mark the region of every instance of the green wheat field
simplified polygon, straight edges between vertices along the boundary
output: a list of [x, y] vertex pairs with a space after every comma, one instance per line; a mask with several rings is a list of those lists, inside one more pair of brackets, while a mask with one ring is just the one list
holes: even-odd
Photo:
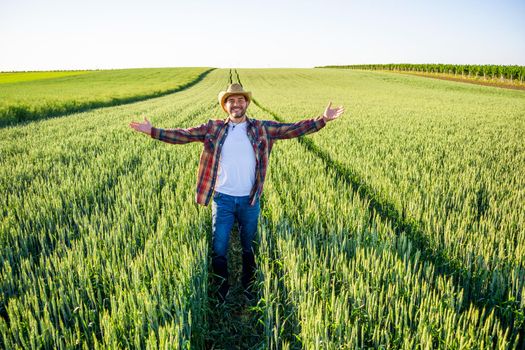
[[[525, 92], [384, 72], [327, 68], [305, 69], [241, 69], [177, 68], [66, 72], [0, 73], [0, 349], [521, 349], [525, 344]], [[133, 131], [127, 124], [147, 118], [158, 128], [188, 127], [227, 117], [217, 102], [217, 94], [232, 81], [239, 82], [254, 95], [247, 114], [255, 118], [292, 122], [321, 115], [329, 101], [345, 107], [346, 113], [317, 133], [297, 139], [279, 141], [271, 154], [258, 231], [256, 301], [244, 301], [240, 284], [239, 242], [235, 229], [231, 248], [233, 295], [227, 304], [216, 303], [211, 273], [211, 207], [198, 206], [194, 201], [197, 167], [202, 144], [168, 145]]]

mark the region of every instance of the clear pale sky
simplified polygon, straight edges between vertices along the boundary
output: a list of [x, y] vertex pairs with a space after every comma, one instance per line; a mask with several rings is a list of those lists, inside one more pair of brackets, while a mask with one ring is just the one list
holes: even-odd
[[403, 62], [408, 63], [502, 64], [525, 65], [525, 0], [443, 0], [439, 1], [411, 0], [390, 1], [282, 0], [251, 1], [171, 0], [0, 0], [0, 71], [24, 70], [85, 69], [200, 66], [217, 67], [312, 67], [317, 65]]

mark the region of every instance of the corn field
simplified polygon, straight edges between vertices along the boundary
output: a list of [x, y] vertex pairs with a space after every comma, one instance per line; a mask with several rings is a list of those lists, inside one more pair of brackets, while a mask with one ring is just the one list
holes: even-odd
[[470, 77], [479, 77], [485, 79], [503, 79], [511, 81], [517, 81], [523, 83], [525, 76], [525, 66], [511, 65], [466, 65], [444, 64], [401, 64], [368, 64], [360, 65], [338, 66], [326, 66], [326, 68], [340, 68], [351, 69], [374, 70], [406, 71], [411, 72], [438, 73], [442, 73], [458, 75]]
[[[215, 69], [185, 89], [167, 96], [0, 128], [0, 179], [2, 220], [0, 224], [0, 348], [13, 349], [35, 348], [216, 349], [244, 348], [263, 349], [522, 349], [525, 325], [525, 143], [525, 97], [524, 92], [376, 72], [324, 69]], [[168, 145], [131, 131], [127, 123], [147, 116], [157, 128], [188, 127], [225, 116], [217, 102], [217, 94], [232, 80], [241, 82], [255, 97], [248, 110], [250, 117], [290, 122], [321, 115], [328, 101], [345, 106], [346, 113], [317, 133], [299, 139], [278, 141], [272, 153], [261, 206], [257, 250], [257, 301], [253, 304], [217, 305], [214, 299], [210, 265], [211, 239], [211, 208], [198, 206], [194, 201], [197, 166], [202, 144]], [[232, 260], [237, 266], [234, 241]]]

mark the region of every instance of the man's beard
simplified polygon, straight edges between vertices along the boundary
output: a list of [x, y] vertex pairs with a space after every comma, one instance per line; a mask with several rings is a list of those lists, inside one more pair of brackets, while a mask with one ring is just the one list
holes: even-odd
[[245, 114], [246, 110], [241, 108], [242, 109], [237, 109], [239, 110], [232, 111], [231, 115], [235, 118], [241, 118], [245, 116]]

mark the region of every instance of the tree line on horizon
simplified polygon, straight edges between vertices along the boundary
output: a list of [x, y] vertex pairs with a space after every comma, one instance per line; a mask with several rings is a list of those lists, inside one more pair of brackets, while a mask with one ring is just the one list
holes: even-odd
[[525, 66], [513, 65], [480, 65], [458, 64], [418, 64], [396, 63], [389, 64], [370, 64], [348, 65], [336, 65], [316, 67], [317, 68], [341, 68], [350, 69], [373, 70], [407, 71], [414, 72], [451, 74], [471, 77], [475, 77], [495, 79], [504, 79], [512, 81], [517, 80], [522, 84], [525, 77]]

